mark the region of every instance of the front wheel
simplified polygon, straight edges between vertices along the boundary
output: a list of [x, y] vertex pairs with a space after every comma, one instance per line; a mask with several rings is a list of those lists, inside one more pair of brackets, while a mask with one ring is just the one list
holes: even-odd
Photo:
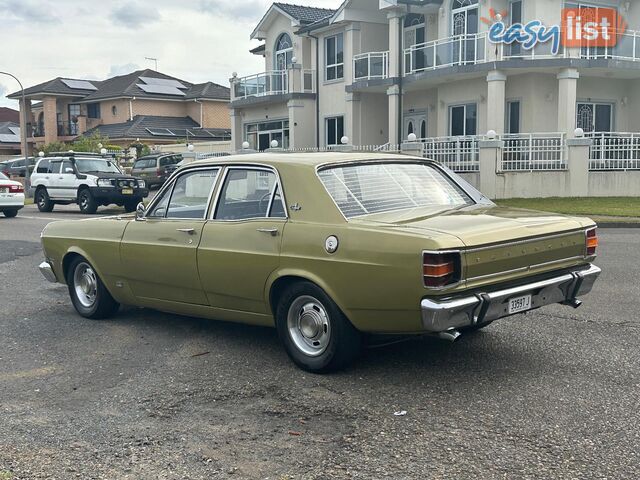
[[302, 369], [314, 373], [324, 373], [344, 369], [352, 363], [360, 353], [362, 345], [362, 337], [327, 294], [314, 284], [307, 282], [299, 282], [286, 290], [279, 301], [276, 313], [276, 322], [279, 335], [291, 360]]
[[3, 213], [5, 217], [10, 218], [16, 217], [18, 213], [18, 210], [4, 210]]
[[84, 189], [79, 192], [78, 197], [78, 203], [80, 210], [83, 214], [95, 214], [97, 210], [97, 203], [88, 189]]
[[91, 319], [102, 319], [110, 317], [117, 312], [119, 305], [113, 298], [104, 285], [92, 266], [83, 257], [78, 257], [72, 261], [68, 270], [67, 277], [67, 282], [71, 299], [76, 310], [81, 316]]
[[44, 213], [48, 213], [52, 211], [54, 207], [54, 203], [51, 200], [46, 189], [47, 188], [41, 188], [36, 191], [35, 197], [35, 201], [37, 205], [39, 211]]

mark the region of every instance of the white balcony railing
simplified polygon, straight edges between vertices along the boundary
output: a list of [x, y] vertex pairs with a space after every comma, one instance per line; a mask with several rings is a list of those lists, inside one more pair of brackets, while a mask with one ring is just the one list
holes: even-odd
[[411, 74], [455, 66], [482, 64], [490, 62], [514, 59], [528, 60], [558, 58], [597, 59], [608, 59], [632, 61], [640, 61], [640, 32], [632, 31], [627, 31], [620, 36], [616, 47], [591, 47], [561, 48], [557, 55], [553, 55], [551, 49], [551, 42], [541, 43], [530, 50], [526, 50], [519, 44], [506, 45], [490, 43], [486, 32], [468, 35], [462, 35], [444, 38], [412, 46], [404, 50], [404, 74]]
[[377, 79], [384, 79], [388, 78], [389, 64], [389, 51], [384, 52], [371, 52], [355, 55], [353, 61], [354, 81]]
[[592, 144], [590, 150], [590, 156], [589, 169], [593, 171], [628, 170], [640, 170], [640, 133], [612, 132], [597, 133], [593, 132], [591, 133], [586, 133], [585, 137], [592, 139]]
[[232, 87], [233, 100], [242, 99], [252, 97], [260, 97], [272, 95], [281, 95], [291, 93], [315, 93], [315, 70], [297, 69], [294, 68], [286, 70], [280, 70], [265, 72], [245, 77], [239, 78], [233, 81]]
[[551, 171], [566, 170], [567, 166], [566, 159], [566, 136], [562, 133], [529, 133], [525, 134], [506, 134], [499, 137], [503, 142], [503, 153], [498, 168], [498, 172], [517, 171]]

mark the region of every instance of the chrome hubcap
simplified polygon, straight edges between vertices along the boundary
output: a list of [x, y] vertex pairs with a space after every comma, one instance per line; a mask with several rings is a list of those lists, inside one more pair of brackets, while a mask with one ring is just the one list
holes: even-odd
[[287, 319], [287, 324], [290, 337], [297, 348], [305, 354], [313, 357], [321, 355], [327, 349], [331, 335], [331, 326], [329, 317], [323, 305], [316, 299], [310, 296], [301, 296], [294, 301], [290, 307]]
[[96, 300], [97, 294], [97, 277], [91, 266], [83, 262], [78, 265], [74, 273], [74, 289], [79, 302], [85, 307], [89, 308], [93, 306]]

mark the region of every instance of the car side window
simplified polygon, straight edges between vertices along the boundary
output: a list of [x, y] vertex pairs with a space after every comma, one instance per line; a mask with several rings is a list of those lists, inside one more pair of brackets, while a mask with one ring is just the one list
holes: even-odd
[[228, 173], [220, 197], [214, 218], [220, 220], [242, 220], [269, 217], [282, 218], [286, 216], [280, 199], [280, 207], [275, 207], [273, 200], [278, 195], [277, 180], [275, 173], [269, 171], [249, 169], [231, 168]]
[[51, 173], [47, 170], [49, 170], [50, 161], [48, 159], [44, 159], [39, 162], [37, 166], [36, 173], [42, 174]]
[[73, 174], [75, 171], [74, 167], [72, 162], [68, 160], [63, 160], [62, 165], [60, 172], [62, 174]]
[[133, 167], [133, 169], [143, 169], [146, 164], [146, 160], [139, 160], [137, 161], [136, 161]]
[[60, 171], [61, 161], [50, 161], [49, 164], [48, 169], [46, 173], [51, 174], [59, 173]]
[[163, 195], [153, 209], [147, 216], [153, 218], [194, 219], [204, 219], [208, 208], [210, 198], [220, 169], [212, 169], [210, 170], [200, 170], [193, 172], [188, 172], [182, 175], [174, 181], [171, 187], [164, 191]]

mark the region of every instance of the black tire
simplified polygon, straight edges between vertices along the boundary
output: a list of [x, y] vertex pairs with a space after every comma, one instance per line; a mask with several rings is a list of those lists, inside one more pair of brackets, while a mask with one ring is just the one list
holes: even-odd
[[18, 210], [4, 210], [3, 213], [5, 217], [9, 218], [13, 218], [17, 216], [18, 212]]
[[93, 268], [85, 258], [81, 257], [76, 257], [70, 264], [67, 274], [67, 283], [71, 299], [75, 309], [83, 317], [96, 320], [109, 318], [115, 314], [119, 308], [119, 304], [114, 300]]
[[458, 331], [463, 334], [465, 335], [472, 334], [481, 330], [487, 327], [493, 323], [493, 321], [488, 321], [490, 322], [487, 322], [471, 326], [459, 328]]
[[359, 355], [362, 348], [362, 335], [349, 321], [327, 294], [315, 284], [308, 282], [299, 282], [289, 287], [281, 296], [276, 309], [276, 322], [278, 333], [291, 360], [301, 369], [314, 373], [326, 373], [347, 368]]
[[83, 214], [95, 214], [97, 210], [98, 206], [89, 189], [85, 188], [78, 192], [78, 203], [80, 210]]
[[35, 201], [40, 212], [47, 213], [53, 211], [55, 205], [51, 200], [45, 187], [40, 187], [42, 188], [37, 189], [35, 195]]
[[129, 213], [135, 212], [137, 208], [137, 206], [142, 200], [143, 199], [140, 198], [131, 200], [125, 202], [124, 207], [126, 212]]

